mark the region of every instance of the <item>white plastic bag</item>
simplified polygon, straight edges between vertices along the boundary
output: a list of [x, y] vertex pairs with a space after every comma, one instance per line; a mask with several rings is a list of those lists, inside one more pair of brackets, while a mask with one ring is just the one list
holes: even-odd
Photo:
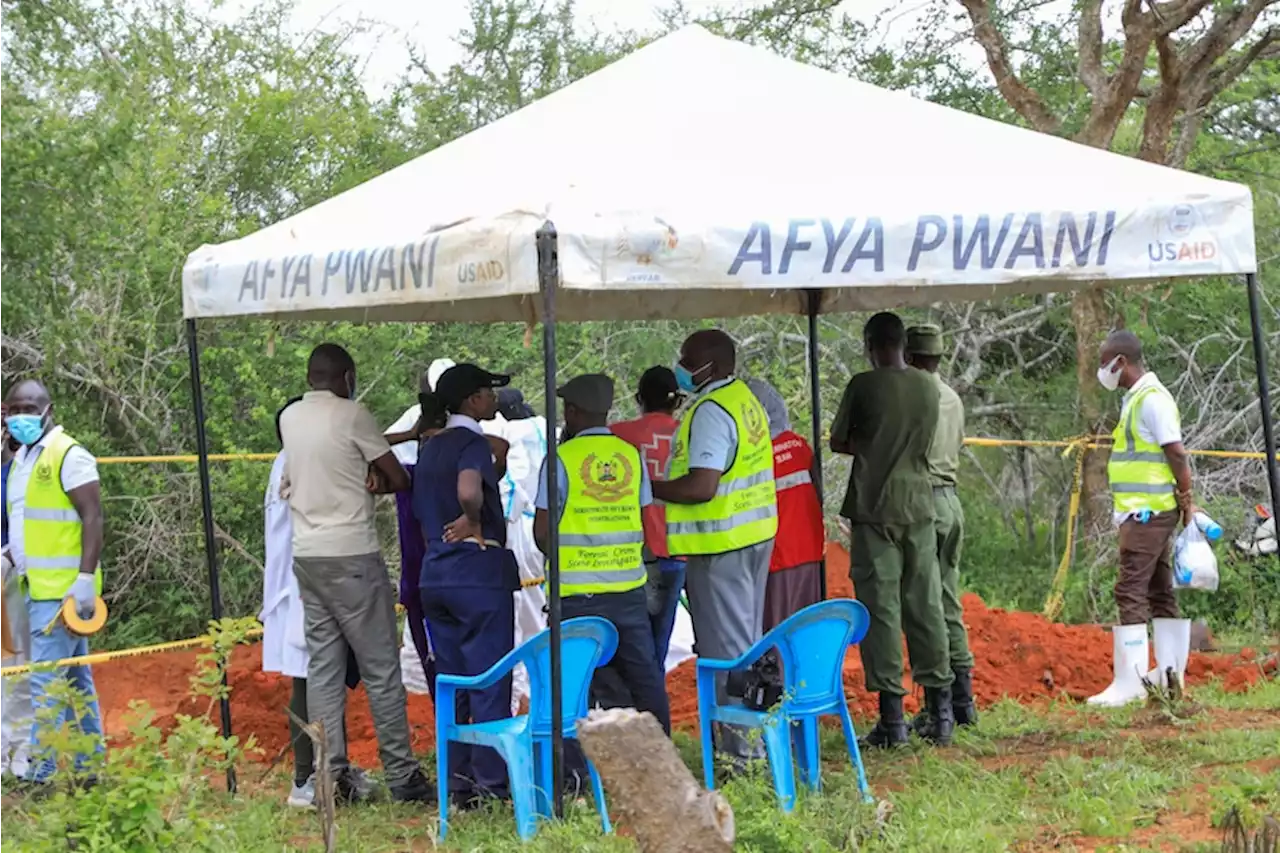
[[1174, 589], [1198, 589], [1212, 592], [1217, 590], [1219, 583], [1219, 576], [1216, 557], [1209, 542], [1197, 525], [1193, 524], [1183, 529], [1177, 538], [1174, 548]]

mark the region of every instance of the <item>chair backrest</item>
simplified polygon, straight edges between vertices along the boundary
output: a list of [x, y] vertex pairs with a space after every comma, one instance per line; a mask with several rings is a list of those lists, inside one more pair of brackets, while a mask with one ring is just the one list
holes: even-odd
[[[582, 617], [564, 621], [561, 626], [561, 668], [563, 733], [573, 734], [577, 720], [585, 716], [588, 709], [590, 683], [596, 668], [609, 662], [617, 649], [618, 634], [614, 625], [606, 619], [595, 617]], [[535, 734], [549, 734], [552, 730], [551, 699], [550, 630], [545, 630], [524, 644], [522, 657], [528, 672], [530, 684], [530, 713], [532, 729]]]
[[797, 612], [770, 631], [760, 642], [759, 646], [776, 646], [781, 657], [784, 673], [785, 704], [793, 706], [823, 705], [841, 696], [843, 668], [847, 649], [864, 638], [869, 626], [869, 614], [864, 605], [852, 599], [836, 599], [816, 603]]

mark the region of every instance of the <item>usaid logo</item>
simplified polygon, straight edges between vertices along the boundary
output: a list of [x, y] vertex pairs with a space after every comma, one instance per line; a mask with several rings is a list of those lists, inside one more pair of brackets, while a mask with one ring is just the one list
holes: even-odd
[[1169, 212], [1167, 218], [1167, 227], [1170, 234], [1176, 238], [1184, 237], [1193, 231], [1197, 223], [1197, 213], [1195, 208], [1188, 204], [1174, 206]]
[[1196, 239], [1190, 237], [1200, 224], [1198, 210], [1192, 204], [1181, 204], [1170, 208], [1166, 215], [1165, 224], [1168, 234], [1166, 239], [1148, 244], [1148, 258], [1154, 264], [1197, 262], [1210, 262], [1216, 259], [1218, 246], [1211, 233]]

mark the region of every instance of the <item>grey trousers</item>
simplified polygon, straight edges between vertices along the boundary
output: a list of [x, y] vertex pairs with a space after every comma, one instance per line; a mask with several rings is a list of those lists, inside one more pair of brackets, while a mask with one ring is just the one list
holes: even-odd
[[[732, 659], [747, 651], [762, 635], [765, 595], [774, 540], [724, 554], [688, 557], [685, 584], [694, 631], [697, 655], [715, 659]], [[733, 758], [745, 760], [764, 757], [763, 746], [758, 737], [751, 738], [736, 726], [720, 726], [716, 732], [717, 748]], [[728, 701], [724, 675], [717, 678], [717, 699], [722, 705]]]
[[331, 771], [340, 774], [349, 767], [344, 729], [348, 648], [354, 653], [366, 689], [387, 783], [393, 787], [403, 784], [420, 767], [412, 752], [406, 706], [407, 699], [401, 676], [394, 606], [395, 596], [385, 563], [379, 553], [329, 558], [295, 557], [294, 568], [304, 606], [306, 639], [310, 658], [307, 683], [307, 704], [311, 721], [323, 721]]

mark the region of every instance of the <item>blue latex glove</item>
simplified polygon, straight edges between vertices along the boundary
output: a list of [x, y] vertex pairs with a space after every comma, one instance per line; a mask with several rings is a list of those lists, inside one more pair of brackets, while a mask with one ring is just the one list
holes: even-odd
[[83, 619], [88, 619], [92, 617], [95, 611], [96, 599], [96, 586], [94, 576], [90, 574], [80, 573], [68, 592], [67, 597], [75, 600], [78, 614]]

